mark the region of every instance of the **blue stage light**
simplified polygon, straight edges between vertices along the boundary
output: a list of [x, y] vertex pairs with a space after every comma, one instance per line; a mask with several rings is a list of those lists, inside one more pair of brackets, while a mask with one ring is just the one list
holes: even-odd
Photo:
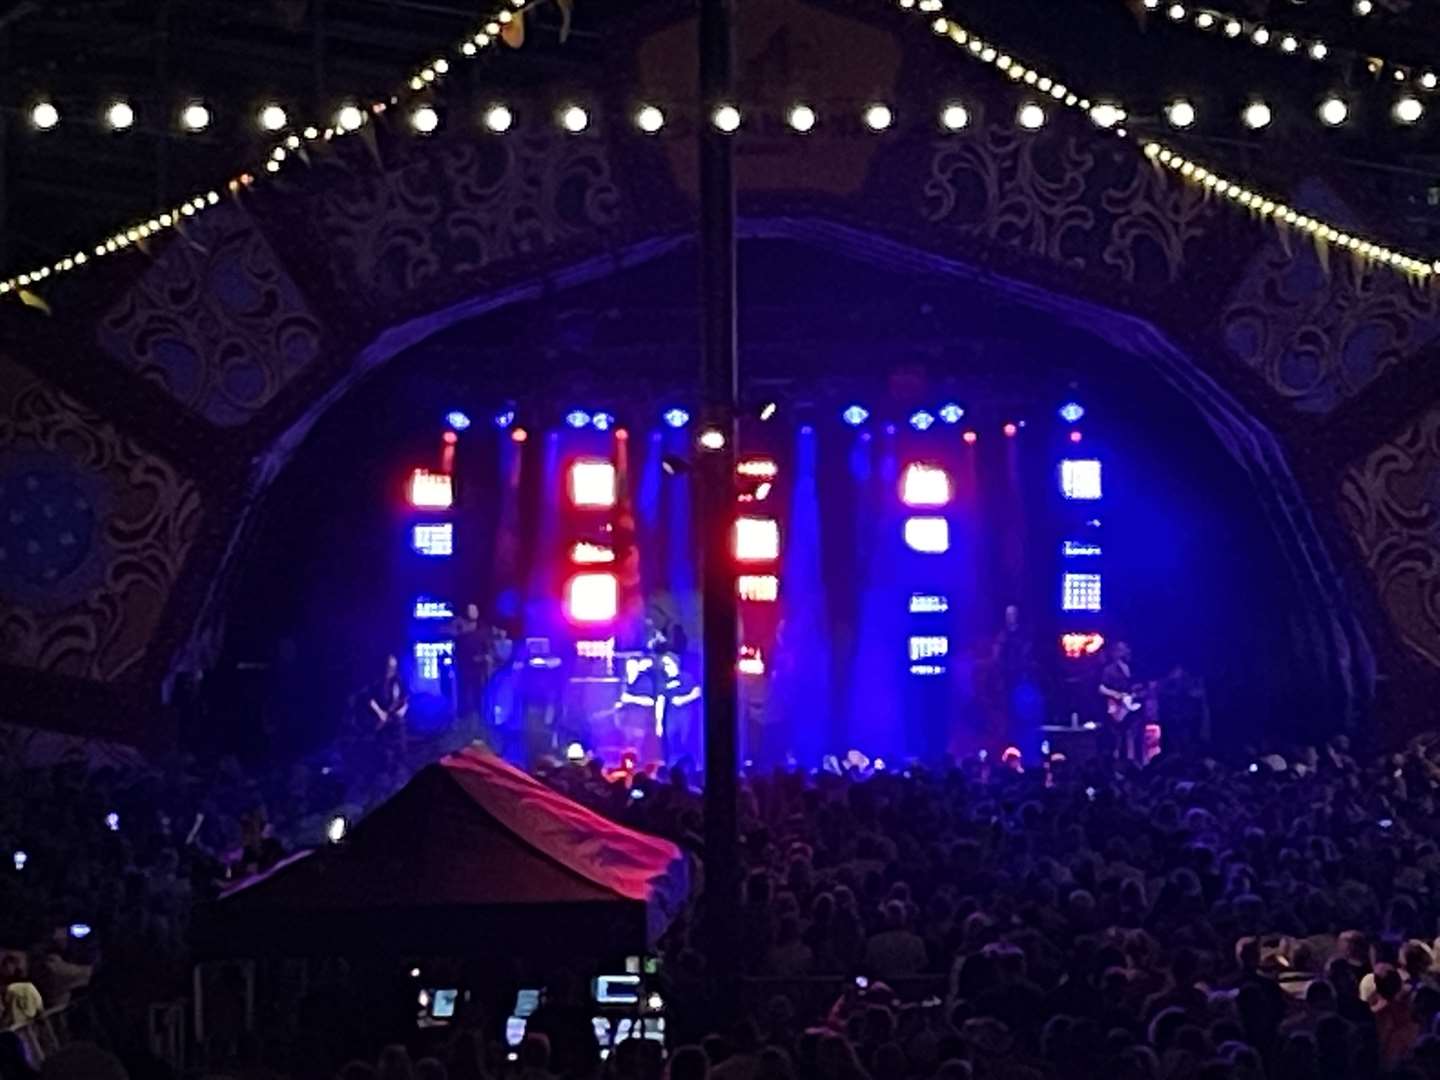
[[431, 557], [447, 557], [453, 554], [453, 533], [452, 522], [416, 524], [412, 526], [412, 549], [418, 554]]
[[580, 429], [588, 426], [591, 422], [591, 417], [589, 413], [581, 409], [575, 409], [568, 413], [565, 418], [566, 423], [571, 427], [575, 429]]
[[516, 415], [514, 409], [507, 409], [497, 413], [494, 418], [494, 422], [497, 428], [504, 430], [510, 428], [515, 421]]
[[615, 420], [614, 416], [606, 412], [596, 412], [592, 417], [591, 422], [594, 428], [603, 432], [608, 431], [614, 426]]
[[1084, 417], [1085, 413], [1085, 409], [1079, 403], [1071, 401], [1067, 403], [1060, 408], [1059, 413], [1062, 419], [1071, 424], [1076, 423]]
[[1066, 573], [1063, 578], [1062, 599], [1062, 610], [1069, 612], [1081, 611], [1088, 612], [1099, 612], [1101, 608], [1101, 575], [1093, 573]]
[[847, 407], [842, 414], [842, 418], [845, 423], [853, 427], [863, 425], [869, 417], [869, 411], [857, 404]]
[[665, 412], [662, 417], [665, 423], [670, 427], [674, 429], [678, 429], [683, 427], [690, 421], [690, 415], [685, 409], [677, 407], [672, 407]]
[[929, 429], [935, 422], [935, 416], [931, 413], [925, 410], [919, 410], [911, 415], [909, 419], [909, 423], [916, 431], [924, 431]]
[[457, 432], [463, 431], [467, 429], [471, 426], [471, 421], [468, 415], [461, 411], [455, 410], [447, 413], [446, 420], [447, 425], [453, 430]]
[[959, 405], [952, 402], [944, 405], [938, 410], [939, 418], [946, 424], [956, 424], [965, 416], [965, 410]]

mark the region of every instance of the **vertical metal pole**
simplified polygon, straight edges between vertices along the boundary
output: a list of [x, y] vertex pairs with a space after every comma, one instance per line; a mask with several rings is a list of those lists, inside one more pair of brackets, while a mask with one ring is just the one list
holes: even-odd
[[735, 1002], [739, 917], [737, 678], [738, 610], [731, 538], [735, 507], [734, 480], [738, 378], [736, 292], [735, 190], [733, 175], [733, 136], [720, 132], [710, 120], [716, 106], [731, 100], [735, 0], [700, 0], [699, 34], [701, 115], [698, 128], [700, 193], [700, 277], [702, 293], [701, 430], [724, 433], [723, 448], [697, 450], [702, 553], [705, 732], [705, 941], [709, 974], [719, 992], [718, 1006]]

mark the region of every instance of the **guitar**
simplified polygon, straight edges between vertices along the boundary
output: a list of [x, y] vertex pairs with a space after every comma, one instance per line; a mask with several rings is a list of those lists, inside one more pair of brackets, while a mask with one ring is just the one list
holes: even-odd
[[1126, 722], [1136, 713], [1144, 709], [1145, 703], [1142, 696], [1148, 688], [1144, 686], [1138, 686], [1129, 692], [1115, 691], [1102, 687], [1101, 692], [1106, 698], [1107, 715], [1112, 722], [1118, 724]]

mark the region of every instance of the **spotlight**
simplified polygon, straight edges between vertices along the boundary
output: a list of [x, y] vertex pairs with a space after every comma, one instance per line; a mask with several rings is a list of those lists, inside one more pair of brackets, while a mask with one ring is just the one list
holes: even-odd
[[182, 110], [180, 118], [182, 126], [192, 132], [199, 132], [208, 127], [211, 121], [211, 111], [201, 102], [192, 102]]
[[49, 101], [41, 101], [32, 106], [29, 116], [31, 125], [38, 130], [50, 130], [58, 124], [60, 117], [57, 107]]
[[799, 133], [807, 133], [813, 129], [817, 120], [816, 114], [810, 106], [803, 104], [795, 104], [790, 109], [787, 118], [790, 128]]
[[1185, 99], [1177, 99], [1169, 104], [1166, 109], [1166, 116], [1171, 126], [1180, 129], [1188, 128], [1193, 125], [1196, 119], [1196, 110], [1192, 103]]
[[505, 409], [495, 414], [494, 421], [496, 427], [502, 430], [508, 429], [513, 425], [516, 415], [514, 409]]
[[1325, 125], [1334, 127], [1343, 124], [1348, 117], [1349, 110], [1347, 104], [1342, 98], [1333, 95], [1323, 100], [1318, 109], [1318, 116]]
[[518, 444], [523, 443], [528, 439], [528, 433], [524, 427], [517, 427], [512, 430], [511, 435], [512, 441]]
[[458, 410], [447, 412], [445, 419], [447, 424], [452, 430], [457, 432], [467, 430], [471, 425], [471, 420], [467, 414]]
[[427, 105], [420, 105], [411, 112], [410, 123], [413, 130], [421, 134], [431, 134], [438, 128], [440, 121], [439, 114], [433, 106]]
[[82, 940], [91, 934], [92, 930], [91, 925], [81, 922], [69, 924], [68, 931], [71, 937], [77, 940]]
[[1282, 38], [1280, 46], [1282, 51], [1286, 53], [1293, 53], [1297, 51], [1299, 46], [1298, 40], [1292, 35], [1286, 35]]
[[513, 115], [507, 107], [497, 103], [486, 110], [483, 117], [484, 126], [493, 133], [499, 134], [508, 131], [513, 123]]
[[1021, 127], [1031, 131], [1040, 129], [1046, 122], [1046, 114], [1044, 108], [1035, 102], [1027, 102], [1021, 106], [1017, 113], [1017, 120]]
[[1103, 129], [1110, 129], [1124, 119], [1124, 111], [1113, 103], [1103, 102], [1095, 105], [1089, 110], [1090, 118], [1095, 125]]
[[727, 441], [724, 432], [717, 428], [710, 427], [702, 431], [697, 439], [701, 448], [710, 451], [718, 451], [724, 448]]
[[1083, 437], [1081, 430], [1072, 430], [1069, 434], [1069, 438], [1072, 443], [1078, 443], [1082, 441]]
[[635, 117], [636, 126], [643, 132], [647, 134], [654, 134], [659, 132], [665, 124], [665, 117], [663, 111], [654, 105], [648, 105], [639, 109]]
[[1318, 61], [1323, 60], [1328, 54], [1328, 48], [1323, 41], [1314, 41], [1309, 48], [1309, 54], [1312, 59]]
[[133, 108], [125, 100], [115, 100], [107, 108], [105, 114], [105, 120], [110, 129], [118, 131], [128, 129], [133, 126], [135, 117]]
[[1185, 7], [1179, 3], [1173, 3], [1167, 10], [1168, 16], [1174, 21], [1179, 21], [1184, 19], [1187, 13]]
[[1254, 44], [1261, 46], [1268, 44], [1270, 37], [1270, 31], [1261, 25], [1253, 31], [1251, 38]]
[[285, 109], [277, 103], [272, 103], [265, 104], [258, 112], [257, 119], [260, 127], [267, 132], [277, 132], [285, 128], [288, 123], [288, 117]]
[[1398, 99], [1392, 110], [1392, 114], [1396, 122], [1409, 125], [1416, 123], [1420, 120], [1424, 112], [1424, 105], [1416, 98], [1408, 95]]
[[577, 134], [583, 132], [589, 126], [589, 117], [585, 109], [577, 105], [570, 105], [562, 110], [559, 118], [562, 126], [568, 133]]
[[716, 129], [727, 134], [734, 133], [741, 126], [742, 118], [740, 110], [732, 104], [725, 104], [716, 108], [712, 115], [712, 121]]
[[965, 411], [960, 405], [952, 402], [944, 405], [938, 411], [939, 417], [944, 423], [953, 425], [963, 418]]
[[864, 424], [870, 415], [868, 411], [857, 403], [846, 408], [842, 413], [842, 420], [849, 426], [856, 427]]
[[1003, 434], [1007, 437], [1012, 438], [1018, 433], [1018, 428], [1016, 424], [1012, 422], [1007, 422], [1003, 427]]
[[333, 844], [339, 844], [344, 840], [348, 830], [348, 821], [343, 815], [336, 815], [328, 821], [326, 828], [326, 836], [328, 841]]
[[1363, 16], [1367, 16], [1373, 12], [1373, 0], [1354, 0], [1353, 10], [1356, 15]]
[[112, 811], [106, 814], [104, 818], [104, 823], [108, 831], [118, 832], [120, 823], [118, 812]]
[[353, 132], [362, 127], [365, 121], [364, 113], [356, 104], [348, 103], [339, 108], [335, 115], [335, 124], [342, 132]]
[[888, 129], [893, 121], [893, 112], [888, 106], [881, 103], [876, 103], [867, 107], [864, 114], [864, 121], [867, 127], [876, 132]]
[[772, 401], [765, 404], [760, 411], [759, 418], [762, 422], [770, 420], [775, 414], [777, 410], [777, 403]]
[[575, 409], [566, 414], [565, 419], [566, 424], [574, 429], [581, 429], [589, 425], [591, 421], [590, 414], [584, 410], [580, 409]]
[[1243, 28], [1241, 23], [1237, 20], [1227, 20], [1224, 30], [1227, 37], [1234, 38], [1239, 36]]
[[578, 742], [572, 742], [567, 745], [565, 753], [566, 760], [571, 763], [580, 763], [584, 761], [585, 755], [585, 750], [582, 744]]
[[958, 131], [967, 127], [970, 119], [969, 114], [963, 105], [957, 103], [946, 106], [943, 110], [941, 116], [941, 124], [947, 131]]
[[1272, 112], [1269, 106], [1262, 101], [1255, 101], [1248, 104], [1242, 113], [1242, 120], [1247, 127], [1253, 130], [1259, 130], [1268, 126], [1272, 120]]
[[592, 426], [597, 430], [604, 432], [609, 431], [613, 426], [615, 422], [614, 416], [606, 412], [595, 412], [591, 419]]
[[16, 871], [23, 871], [28, 862], [28, 854], [22, 850], [15, 850], [12, 856], [12, 863]]
[[1072, 424], [1078, 422], [1085, 414], [1085, 409], [1077, 402], [1071, 402], [1064, 404], [1059, 410], [1059, 414], [1062, 419], [1068, 423]]
[[962, 438], [964, 442], [970, 445], [974, 445], [978, 440], [978, 436], [976, 432], [972, 430], [968, 430], [963, 433]]
[[910, 426], [918, 431], [924, 431], [932, 427], [935, 422], [935, 416], [931, 413], [925, 410], [919, 410], [912, 414], [909, 419]]
[[663, 412], [662, 419], [671, 429], [678, 429], [683, 427], [690, 421], [690, 415], [685, 409], [678, 407], [673, 407]]
[[1420, 78], [1420, 85], [1427, 90], [1435, 90], [1440, 83], [1440, 78], [1432, 71], [1425, 71]]

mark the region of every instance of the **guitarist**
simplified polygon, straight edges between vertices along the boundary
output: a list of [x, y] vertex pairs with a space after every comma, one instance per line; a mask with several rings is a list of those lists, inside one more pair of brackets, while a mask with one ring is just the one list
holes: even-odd
[[1101, 674], [1099, 693], [1104, 698], [1109, 723], [1102, 751], [1107, 756], [1119, 755], [1134, 760], [1136, 722], [1142, 707], [1130, 663], [1132, 651], [1126, 642], [1118, 641], [1109, 649], [1109, 659]]
[[406, 714], [408, 710], [408, 696], [400, 673], [397, 656], [389, 655], [386, 661], [385, 674], [372, 690], [367, 703], [375, 721], [374, 731], [381, 742], [396, 745], [403, 758], [406, 741]]

